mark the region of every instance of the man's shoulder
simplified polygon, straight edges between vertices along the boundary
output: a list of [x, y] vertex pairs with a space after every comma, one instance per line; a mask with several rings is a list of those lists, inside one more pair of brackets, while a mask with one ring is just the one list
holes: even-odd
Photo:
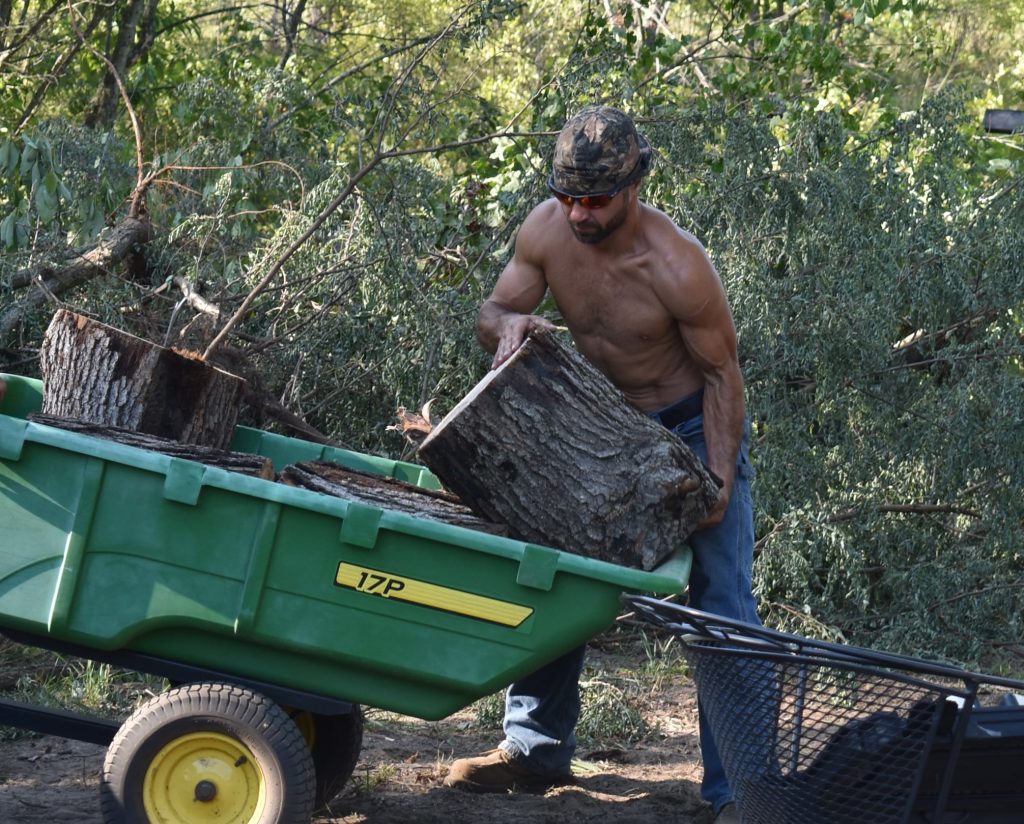
[[533, 207], [527, 216], [523, 224], [523, 228], [534, 228], [538, 229], [555, 225], [556, 218], [560, 216], [560, 208], [558, 202], [553, 198], [547, 198]]
[[652, 207], [644, 207], [644, 231], [654, 257], [660, 264], [653, 269], [652, 283], [657, 291], [669, 290], [677, 291], [682, 287], [697, 296], [705, 286], [710, 287], [718, 280], [717, 273], [703, 245], [697, 237], [677, 224], [665, 213]]
[[530, 212], [519, 229], [518, 240], [520, 244], [525, 242], [531, 250], [540, 253], [550, 246], [564, 243], [567, 232], [566, 224], [558, 204], [552, 197], [536, 205]]
[[641, 219], [648, 233], [655, 239], [680, 248], [687, 248], [693, 251], [703, 251], [703, 245], [695, 235], [683, 228], [665, 212], [646, 203], [641, 203]]

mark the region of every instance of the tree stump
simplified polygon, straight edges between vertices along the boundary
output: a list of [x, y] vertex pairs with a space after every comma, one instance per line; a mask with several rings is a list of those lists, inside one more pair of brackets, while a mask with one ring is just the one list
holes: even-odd
[[483, 518], [508, 524], [513, 536], [618, 564], [650, 570], [684, 542], [716, 502], [720, 483], [681, 439], [632, 406], [602, 373], [552, 333], [534, 333], [508, 361], [485, 377], [422, 441], [417, 456], [437, 475], [445, 487]]
[[230, 444], [244, 383], [241, 378], [215, 368], [194, 357], [163, 347], [62, 309], [55, 314], [45, 334], [41, 350], [41, 368], [45, 384], [43, 413], [129, 429], [164, 438], [222, 449]]

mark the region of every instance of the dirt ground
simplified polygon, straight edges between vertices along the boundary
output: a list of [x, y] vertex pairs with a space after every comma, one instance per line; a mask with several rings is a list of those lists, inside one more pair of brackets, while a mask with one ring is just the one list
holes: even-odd
[[[501, 732], [482, 728], [472, 707], [437, 723], [376, 711], [368, 712], [361, 757], [351, 780], [330, 806], [329, 814], [315, 817], [316, 824], [458, 824], [465, 822], [488, 822], [495, 824], [540, 824], [598, 820], [610, 824], [651, 824], [669, 821], [679, 824], [706, 824], [711, 818], [698, 793], [701, 772], [696, 729], [695, 697], [691, 681], [682, 676], [661, 679], [637, 704], [651, 732], [640, 742], [593, 751], [580, 750], [574, 768], [577, 784], [553, 789], [544, 794], [473, 795], [443, 787], [442, 781], [453, 759], [489, 750], [497, 743]], [[87, 824], [100, 823], [98, 789], [104, 748], [60, 738], [34, 736], [0, 744], [0, 823], [5, 824], [35, 824], [71, 821]]]

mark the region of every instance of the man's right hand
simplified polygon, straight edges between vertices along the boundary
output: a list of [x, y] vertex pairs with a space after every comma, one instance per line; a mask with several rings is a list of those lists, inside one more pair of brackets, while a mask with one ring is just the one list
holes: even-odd
[[556, 327], [552, 322], [538, 315], [510, 314], [503, 321], [494, 359], [491, 368], [496, 369], [511, 357], [518, 349], [531, 332], [541, 329], [555, 331]]

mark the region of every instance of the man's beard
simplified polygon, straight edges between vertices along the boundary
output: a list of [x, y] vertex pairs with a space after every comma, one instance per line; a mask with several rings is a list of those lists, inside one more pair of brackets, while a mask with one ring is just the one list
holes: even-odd
[[[619, 212], [613, 219], [603, 226], [599, 224], [584, 222], [580, 224], [568, 223], [575, 237], [584, 244], [593, 245], [600, 243], [620, 227], [626, 221], [626, 210], [624, 202]], [[587, 231], [581, 232], [581, 227]]]

